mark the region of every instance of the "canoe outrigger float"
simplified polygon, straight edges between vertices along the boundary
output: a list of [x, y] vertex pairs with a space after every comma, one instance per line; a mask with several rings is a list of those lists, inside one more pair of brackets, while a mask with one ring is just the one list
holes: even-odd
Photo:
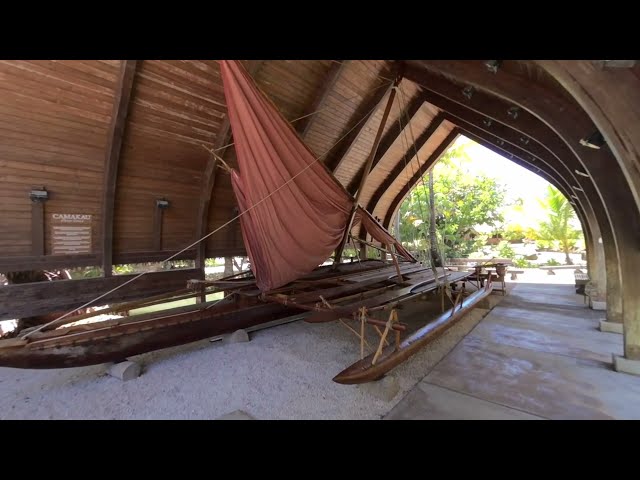
[[[0, 366], [23, 368], [63, 368], [122, 361], [131, 356], [221, 335], [240, 329], [250, 329], [303, 317], [310, 323], [340, 321], [360, 338], [360, 360], [337, 375], [334, 380], [339, 383], [360, 383], [377, 379], [412, 355], [462, 317], [493, 290], [490, 280], [484, 288], [468, 296], [463, 289], [448, 288], [462, 282], [471, 274], [422, 265], [368, 212], [357, 203], [377, 147], [377, 139], [370, 156], [357, 194], [353, 198], [312, 153], [289, 124], [255, 85], [238, 61], [221, 61], [221, 71], [240, 173], [225, 165], [231, 176], [245, 245], [252, 269], [217, 281], [190, 280], [183, 290], [135, 302], [112, 306], [92, 313], [72, 316], [66, 315], [44, 325], [23, 331], [15, 338], [0, 340]], [[408, 326], [399, 321], [397, 310], [401, 304], [438, 289], [449, 296], [454, 307], [402, 340]], [[354, 227], [359, 223], [377, 243], [383, 259], [341, 263], [342, 252]], [[113, 316], [137, 308], [224, 291], [224, 299], [139, 315]], [[375, 329], [380, 338], [378, 348], [365, 358], [365, 326]], [[334, 265], [319, 266], [334, 253]], [[388, 312], [388, 318], [376, 318], [375, 314]], [[359, 333], [347, 323], [359, 324]], [[91, 318], [106, 314], [111, 316], [105, 319]], [[395, 92], [392, 88], [388, 108]], [[396, 336], [392, 345], [389, 335]]]

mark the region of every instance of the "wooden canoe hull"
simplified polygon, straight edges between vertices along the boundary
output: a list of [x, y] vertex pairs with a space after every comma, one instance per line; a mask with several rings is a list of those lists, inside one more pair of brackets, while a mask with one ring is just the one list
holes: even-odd
[[485, 289], [477, 291], [465, 299], [460, 307], [457, 307], [452, 315], [453, 309], [447, 311], [430, 323], [415, 332], [401, 343], [398, 349], [393, 345], [386, 347], [374, 365], [372, 365], [374, 354], [368, 356], [347, 368], [334, 377], [333, 381], [342, 384], [358, 384], [377, 380], [383, 377], [386, 373], [400, 364], [416, 353], [431, 341], [438, 337], [476, 306], [478, 302], [490, 294], [493, 287], [489, 284]]
[[195, 311], [125, 323], [100, 329], [71, 333], [67, 335], [34, 340], [25, 344], [16, 339], [0, 341], [0, 366], [17, 368], [38, 369], [69, 368], [123, 361], [128, 357], [152, 351], [193, 342], [294, 315], [301, 312], [281, 305], [268, 303], [246, 308], [216, 313], [215, 309]]

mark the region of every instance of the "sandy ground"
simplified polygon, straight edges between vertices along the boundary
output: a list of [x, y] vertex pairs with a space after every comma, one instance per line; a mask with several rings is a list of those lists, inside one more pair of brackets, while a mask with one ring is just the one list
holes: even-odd
[[[108, 375], [104, 365], [70, 369], [44, 370], [28, 370], [0, 368], [0, 419], [214, 419], [237, 410], [242, 410], [257, 419], [379, 419], [391, 410], [411, 388], [427, 374], [489, 311], [476, 309], [434, 343], [391, 372], [399, 384], [400, 392], [390, 401], [382, 400], [369, 386], [345, 386], [332, 382], [332, 377], [359, 358], [359, 343], [354, 335], [339, 323], [309, 324], [301, 321], [251, 333], [251, 342], [232, 344], [204, 341], [133, 357], [143, 365], [143, 374], [136, 379], [124, 382]], [[569, 282], [573, 277], [573, 271], [565, 271], [555, 276], [547, 276], [545, 272], [528, 272], [512, 283], [535, 281]], [[431, 302], [417, 301], [401, 312], [401, 321], [424, 318], [424, 309]], [[370, 331], [369, 340], [377, 345], [375, 333]]]

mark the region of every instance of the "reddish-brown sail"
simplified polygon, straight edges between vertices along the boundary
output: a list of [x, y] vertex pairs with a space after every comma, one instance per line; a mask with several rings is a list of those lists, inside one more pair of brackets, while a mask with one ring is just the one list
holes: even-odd
[[[244, 241], [258, 288], [264, 291], [279, 287], [310, 272], [329, 257], [342, 239], [354, 200], [315, 157], [288, 122], [256, 86], [239, 61], [220, 61], [224, 90], [239, 168], [239, 172], [232, 171], [232, 183], [242, 215], [240, 219]], [[391, 237], [378, 223], [366, 214], [359, 217], [376, 223], [375, 232], [368, 230], [373, 237], [384, 243], [389, 243], [381, 238], [381, 230]], [[400, 245], [395, 247], [403, 250], [402, 254], [415, 261]]]

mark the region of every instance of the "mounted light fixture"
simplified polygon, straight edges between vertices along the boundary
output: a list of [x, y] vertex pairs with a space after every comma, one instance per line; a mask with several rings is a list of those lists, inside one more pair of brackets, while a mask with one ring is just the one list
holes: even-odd
[[580, 144], [586, 147], [595, 149], [599, 149], [607, 143], [604, 138], [600, 132], [597, 130], [587, 137], [580, 140]]
[[158, 199], [157, 201], [156, 199], [156, 204], [157, 208], [164, 209], [170, 208], [169, 207], [169, 202], [165, 199]]
[[524, 144], [525, 145], [527, 145], [529, 142], [529, 138], [527, 137], [520, 137], [520, 142]]
[[574, 190], [584, 192], [584, 191], [581, 187], [577, 186], [572, 186], [572, 187]]
[[513, 118], [513, 119], [517, 119], [518, 116], [520, 112], [520, 108], [516, 106], [512, 106], [514, 107], [510, 107], [507, 112], [509, 116]]
[[576, 174], [580, 175], [581, 176], [589, 178], [590, 176], [590, 175], [586, 173], [576, 169], [577, 170], [574, 170]]
[[570, 200], [569, 203], [572, 205], [576, 206], [576, 203], [574, 201]]
[[579, 197], [574, 194], [572, 194], [571, 197], [577, 199], [579, 199]]
[[504, 145], [504, 141], [501, 139], [497, 139], [496, 142], [497, 145], [502, 146]]
[[492, 120], [489, 118], [485, 118], [483, 121], [483, 123], [485, 126], [490, 127], [492, 124]]
[[49, 196], [48, 192], [45, 188], [45, 187], [40, 188], [42, 189], [36, 188], [32, 189], [29, 194], [29, 198], [34, 202], [38, 201], [42, 202], [48, 200]]
[[502, 61], [500, 60], [489, 60], [485, 62], [485, 65], [489, 72], [496, 74], [498, 70], [502, 63]]
[[465, 87], [462, 92], [463, 96], [469, 100], [470, 100], [474, 92], [474, 87], [470, 85], [469, 85]]

